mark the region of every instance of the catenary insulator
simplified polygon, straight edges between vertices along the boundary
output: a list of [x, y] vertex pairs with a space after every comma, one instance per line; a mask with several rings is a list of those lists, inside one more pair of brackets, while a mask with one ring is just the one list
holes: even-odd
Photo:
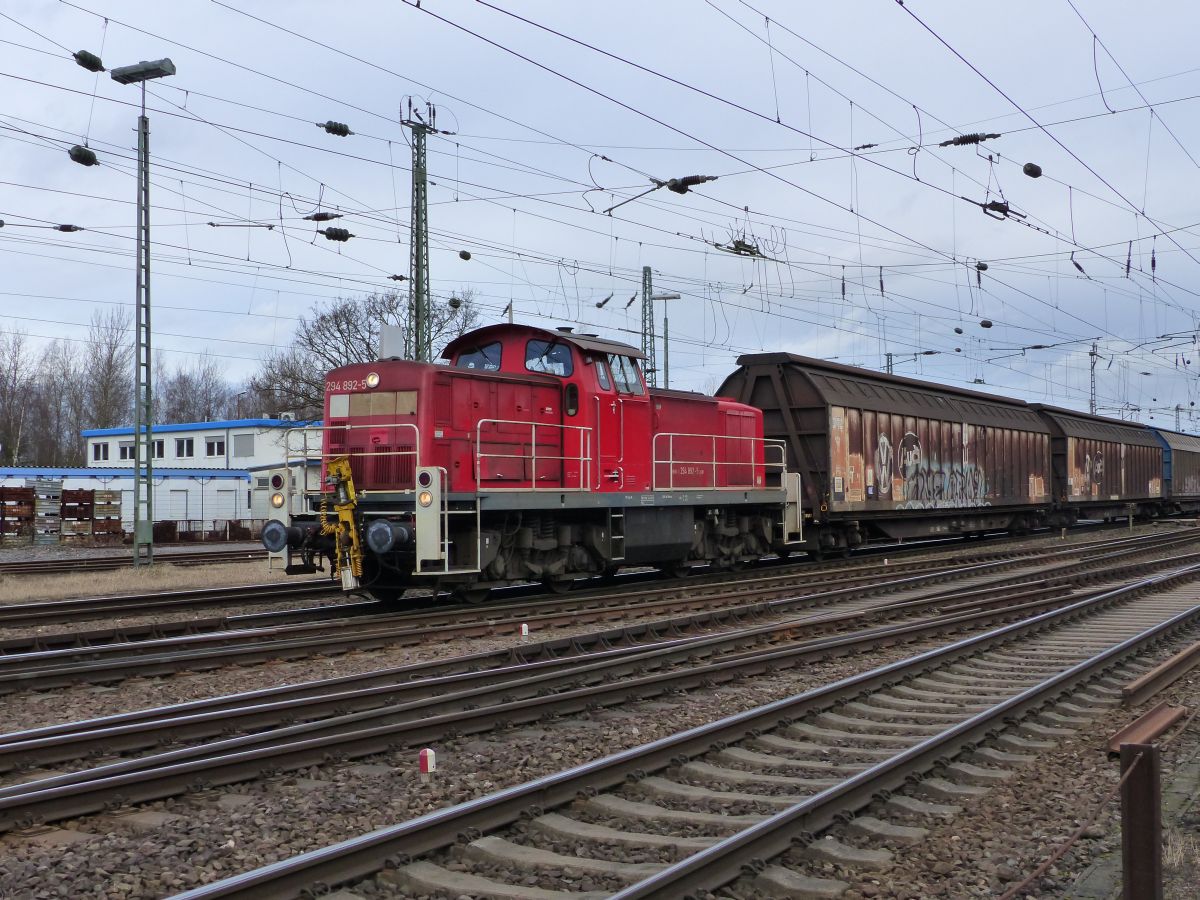
[[74, 145], [69, 149], [68, 154], [71, 160], [79, 164], [90, 167], [98, 163], [97, 157], [94, 151], [81, 145]]
[[330, 120], [324, 123], [317, 123], [317, 127], [321, 127], [328, 133], [332, 135], [345, 137], [354, 134], [345, 123], [338, 122]]
[[328, 212], [317, 212], [304, 217], [307, 220], [318, 222], [330, 221], [334, 219], [343, 217], [343, 214]]
[[960, 335], [964, 333], [962, 328], [960, 327], [955, 327], [954, 330], [955, 333]]
[[1022, 171], [1029, 177], [1034, 178], [1042, 177], [1042, 168], [1037, 164], [1029, 162], [1023, 165]]
[[54, 226], [54, 230], [62, 232], [76, 232], [84, 230], [82, 227], [71, 224], [61, 224]]
[[398, 282], [408, 280], [407, 276], [396, 274], [388, 276], [389, 279]]
[[331, 227], [320, 231], [322, 232], [328, 240], [342, 242], [348, 241], [354, 235], [344, 228]]
[[984, 328], [989, 328], [993, 327], [992, 321], [988, 319], [984, 319], [980, 321], [980, 326]]
[[105, 70], [100, 57], [86, 50], [74, 52], [73, 56], [78, 65], [92, 72], [101, 72]]
[[987, 271], [989, 267], [987, 263], [980, 261], [975, 264], [975, 268], [980, 272]]
[[448, 301], [448, 305], [450, 309], [455, 310], [459, 309], [462, 305], [462, 300], [456, 296], [452, 296]]
[[463, 260], [470, 260], [472, 255], [469, 251], [463, 250], [457, 255]]

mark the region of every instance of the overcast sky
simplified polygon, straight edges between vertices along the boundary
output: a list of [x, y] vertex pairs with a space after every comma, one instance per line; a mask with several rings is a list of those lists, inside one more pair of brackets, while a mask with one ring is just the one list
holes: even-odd
[[[210, 352], [241, 380], [265, 353], [288, 342], [297, 318], [323, 299], [398, 288], [387, 276], [408, 273], [410, 151], [400, 111], [433, 101], [442, 135], [429, 139], [431, 259], [435, 303], [471, 287], [486, 321], [498, 321], [511, 300], [519, 322], [572, 325], [639, 344], [641, 266], [652, 266], [655, 289], [683, 295], [669, 302], [672, 386], [711, 390], [747, 351], [786, 350], [880, 369], [891, 351], [896, 372], [1086, 410], [1091, 342], [1096, 339], [1099, 407], [1170, 426], [1178, 404], [1189, 432], [1200, 364], [1196, 315], [1200, 284], [1200, 74], [1194, 50], [1200, 7], [1192, 2], [1090, 2], [1055, 0], [986, 4], [926, 0], [820, 3], [767, 0], [544, 2], [289, 2], [0, 0], [0, 272], [0, 328], [79, 340], [94, 309], [132, 305], [136, 91], [78, 67], [66, 51], [92, 50], [110, 67], [169, 55], [179, 74], [151, 85], [154, 341], [172, 363]], [[604, 213], [659, 180], [696, 174], [720, 176], [684, 195], [659, 190]], [[340, 211], [354, 239], [329, 243], [304, 215]], [[101, 162], [89, 169], [69, 161], [66, 149], [86, 140]], [[979, 145], [937, 146], [972, 131], [1001, 134]], [[329, 136], [315, 122], [344, 121], [356, 134]], [[27, 226], [82, 225], [75, 234]], [[1042, 178], [1022, 174], [1026, 162], [1041, 166]], [[731, 254], [735, 239], [756, 256]]]

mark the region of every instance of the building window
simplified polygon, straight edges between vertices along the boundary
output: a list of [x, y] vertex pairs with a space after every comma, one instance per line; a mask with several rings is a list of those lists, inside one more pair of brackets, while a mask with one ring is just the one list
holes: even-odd
[[165, 455], [165, 439], [152, 439], [152, 451], [153, 459], [163, 459]]
[[194, 455], [194, 438], [177, 438], [175, 441], [175, 453], [177, 458], [192, 458]]
[[119, 443], [119, 460], [131, 461], [134, 460], [134, 443], [131, 441], [124, 441]]
[[109, 458], [109, 446], [107, 442], [93, 444], [92, 451], [92, 455], [93, 461], [107, 461]]
[[210, 458], [225, 456], [225, 441], [223, 437], [213, 437], [206, 437], [205, 441], [206, 451], [206, 456]]
[[245, 458], [254, 456], [254, 434], [235, 434], [232, 439], [233, 444], [232, 449], [232, 456], [235, 458]]

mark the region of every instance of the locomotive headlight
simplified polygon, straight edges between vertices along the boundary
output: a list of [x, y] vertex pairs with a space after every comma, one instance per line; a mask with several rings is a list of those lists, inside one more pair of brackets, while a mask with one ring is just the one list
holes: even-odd
[[418, 503], [423, 507], [429, 507], [433, 500], [433, 496], [431, 492], [427, 490], [422, 490], [418, 496]]
[[282, 509], [284, 506], [286, 501], [283, 493], [277, 492], [271, 495], [270, 502], [275, 509]]
[[365, 383], [367, 387], [372, 389], [377, 387], [380, 382], [380, 375], [376, 372], [370, 372], [365, 378]]

